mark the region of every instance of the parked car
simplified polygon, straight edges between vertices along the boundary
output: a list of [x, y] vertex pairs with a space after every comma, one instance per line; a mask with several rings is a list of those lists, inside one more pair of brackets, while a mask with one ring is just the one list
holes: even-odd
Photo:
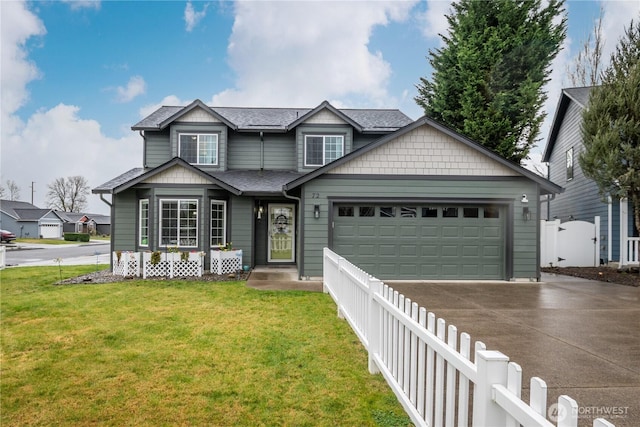
[[13, 233], [7, 230], [0, 230], [0, 241], [3, 242], [9, 243], [14, 240], [16, 239], [16, 235]]

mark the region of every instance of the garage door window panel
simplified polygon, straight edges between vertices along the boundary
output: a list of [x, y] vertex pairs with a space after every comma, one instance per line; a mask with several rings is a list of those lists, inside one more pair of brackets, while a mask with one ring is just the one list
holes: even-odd
[[434, 207], [424, 207], [421, 209], [422, 213], [422, 217], [425, 218], [437, 218], [438, 216], [438, 209]]
[[379, 216], [383, 218], [392, 218], [396, 216], [396, 208], [394, 207], [380, 207], [380, 212]]
[[445, 218], [457, 218], [458, 216], [458, 208], [454, 207], [446, 207], [442, 208], [442, 217]]
[[342, 206], [338, 208], [338, 216], [343, 217], [353, 217], [354, 215], [354, 207], [351, 206], [345, 207]]
[[401, 207], [400, 210], [400, 216], [403, 218], [416, 218], [417, 216], [417, 208], [415, 207]]
[[491, 207], [488, 206], [483, 208], [483, 217], [486, 219], [495, 219], [500, 218], [500, 211], [498, 207], [495, 207], [491, 206]]
[[359, 207], [359, 216], [362, 217], [374, 217], [375, 215], [375, 207], [371, 206], [363, 206]]
[[466, 218], [478, 218], [479, 216], [479, 208], [473, 207], [467, 207], [463, 208], [463, 217]]

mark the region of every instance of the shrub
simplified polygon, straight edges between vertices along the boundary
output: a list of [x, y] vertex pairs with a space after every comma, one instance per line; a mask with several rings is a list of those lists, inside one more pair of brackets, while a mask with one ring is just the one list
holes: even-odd
[[72, 233], [68, 232], [64, 234], [64, 240], [69, 241], [89, 242], [90, 240], [90, 235], [86, 233]]

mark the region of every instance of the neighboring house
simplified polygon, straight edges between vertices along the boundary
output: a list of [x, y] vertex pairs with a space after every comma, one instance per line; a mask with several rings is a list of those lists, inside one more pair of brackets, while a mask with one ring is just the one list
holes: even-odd
[[549, 196], [543, 205], [547, 211], [546, 219], [558, 219], [562, 221], [579, 220], [593, 222], [595, 216], [600, 216], [600, 246], [599, 250], [601, 263], [614, 262], [627, 265], [634, 257], [633, 243], [637, 244], [638, 231], [634, 226], [632, 205], [626, 199], [622, 200], [613, 199], [603, 200], [594, 181], [584, 176], [578, 160], [580, 155], [584, 150], [581, 133], [582, 113], [588, 106], [591, 87], [563, 88], [552, 124], [548, 140], [543, 156], [543, 161], [549, 164], [549, 179], [564, 188], [564, 193]]
[[41, 209], [34, 205], [26, 202], [18, 201], [0, 200], [0, 228], [14, 232], [18, 238], [58, 238], [62, 237], [62, 220], [50, 209]]
[[141, 134], [144, 143], [142, 167], [131, 170], [92, 190], [111, 205], [111, 249], [136, 251], [165, 250], [172, 246], [191, 251], [210, 251], [226, 244], [243, 250], [243, 265], [289, 265], [297, 267], [300, 278], [322, 276], [322, 249], [327, 246], [380, 279], [539, 279], [539, 196], [561, 191], [561, 187], [499, 156], [425, 116], [414, 122], [398, 110], [339, 109], [326, 102], [313, 109], [273, 108], [211, 108], [197, 100], [185, 107], [162, 107], [131, 128]]
[[63, 230], [65, 232], [86, 233], [94, 235], [108, 235], [110, 232], [110, 217], [107, 215], [82, 213], [55, 211], [56, 214], [64, 221]]

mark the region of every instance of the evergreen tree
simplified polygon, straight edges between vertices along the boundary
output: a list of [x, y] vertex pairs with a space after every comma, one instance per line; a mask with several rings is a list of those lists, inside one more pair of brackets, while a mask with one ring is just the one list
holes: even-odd
[[636, 227], [640, 230], [640, 18], [636, 23], [632, 22], [619, 42], [608, 66], [603, 73], [603, 84], [591, 91], [588, 109], [583, 112], [583, 122], [582, 135], [585, 148], [578, 158], [584, 174], [596, 182], [602, 195], [630, 199], [634, 208], [634, 220]]
[[562, 0], [550, 0], [545, 8], [541, 6], [541, 0], [462, 0], [452, 5], [453, 13], [447, 16], [449, 27], [448, 35], [441, 35], [444, 42], [444, 48], [429, 51], [429, 61], [433, 68], [432, 80], [421, 77], [415, 101], [424, 109], [425, 114], [480, 143], [508, 159], [518, 163], [525, 159], [536, 140], [544, 115], [540, 110], [547, 96], [541, 90], [549, 78], [549, 65], [558, 52], [566, 32], [566, 21]]

